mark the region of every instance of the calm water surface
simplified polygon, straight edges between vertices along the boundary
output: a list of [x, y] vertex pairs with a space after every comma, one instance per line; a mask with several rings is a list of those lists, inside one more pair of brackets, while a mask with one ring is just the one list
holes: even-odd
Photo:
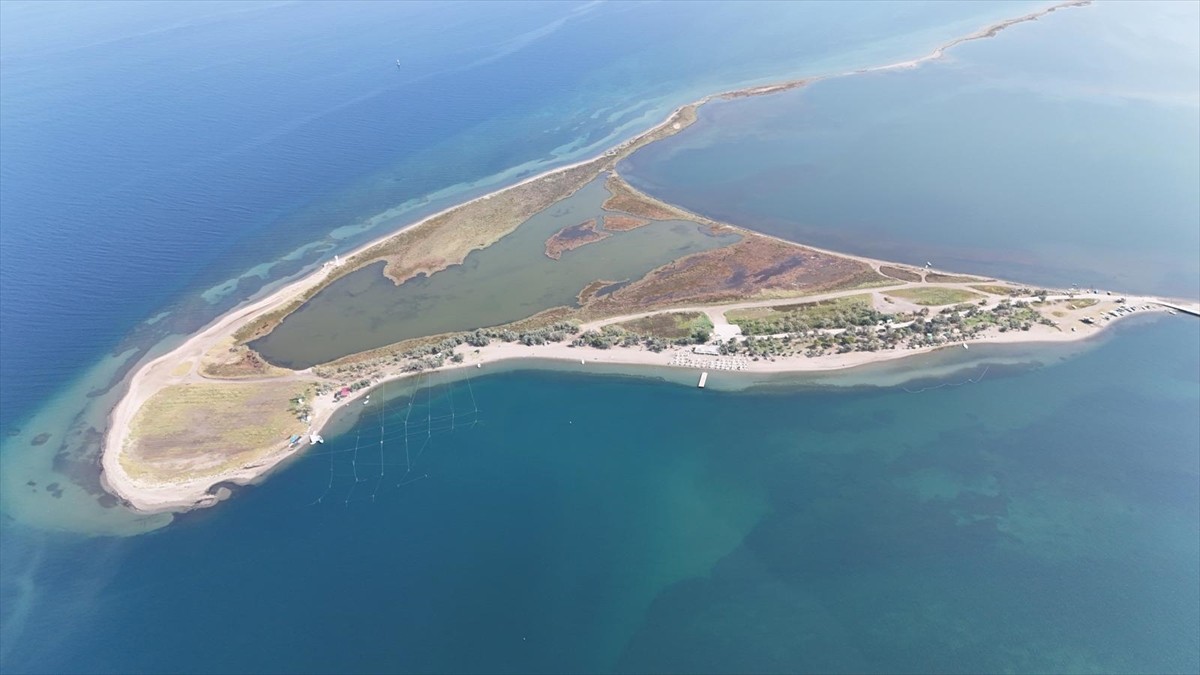
[[[406, 222], [539, 171], [588, 157], [661, 120], [672, 108], [713, 91], [817, 72], [834, 72], [903, 58], [1037, 3], [704, 4], [560, 3], [507, 4], [323, 3], [6, 3], [0, 4], [0, 130], [0, 430], [0, 507], [6, 515], [47, 527], [113, 532], [148, 526], [99, 506], [95, 467], [101, 433], [128, 369], [247, 298]], [[19, 488], [29, 481], [62, 486], [61, 496], [28, 500]]]
[[578, 293], [593, 280], [626, 281], [636, 279], [657, 267], [683, 256], [734, 243], [738, 235], [711, 235], [699, 224], [681, 221], [657, 222], [566, 252], [557, 261], [545, 255], [545, 241], [560, 230], [606, 214], [601, 205], [609, 195], [601, 176], [567, 199], [548, 207], [493, 245], [468, 255], [463, 263], [428, 276], [412, 279], [398, 286], [384, 276], [382, 263], [354, 272], [326, 288], [265, 337], [250, 344], [271, 362], [288, 367], [303, 368], [411, 338], [502, 324], [531, 316], [551, 307], [576, 306]]
[[[87, 539], [27, 532], [3, 552], [27, 589], [6, 641], [7, 670], [380, 672], [387, 671], [647, 671], [1194, 672], [1200, 665], [1200, 424], [1200, 322], [1176, 318], [1116, 330], [1114, 338], [1076, 358], [1043, 367], [992, 367], [979, 383], [907, 393], [904, 388], [722, 392], [639, 379], [514, 371], [450, 385], [434, 377], [421, 391], [366, 408], [358, 425], [310, 456], [217, 509], [192, 515], [157, 534], [129, 539]], [[405, 439], [415, 468], [405, 480]], [[378, 445], [380, 413], [386, 430], [382, 456]], [[959, 384], [979, 369], [941, 381]]]
[[[1175, 318], [1121, 330], [1084, 356], [1043, 368], [991, 368], [979, 384], [957, 386], [980, 369], [927, 383], [940, 389], [777, 389], [735, 394], [639, 379], [519, 372], [433, 385], [364, 410], [361, 422], [266, 483], [143, 537], [87, 536], [162, 527], [97, 502], [93, 453], [125, 369], [168, 335], [189, 331], [261, 289], [398, 224], [532, 172], [582, 158], [656, 121], [674, 106], [717, 89], [896, 61], [1031, 5], [973, 3], [736, 5], [529, 4], [509, 7], [399, 4], [152, 4], [0, 4], [0, 127], [0, 422], [4, 428], [0, 534], [0, 668], [6, 672], [227, 672], [847, 670], [1200, 671], [1199, 497], [1200, 326]], [[1172, 128], [1177, 97], [1144, 72], [1124, 81], [1154, 95], [1131, 97], [1150, 176], [1162, 167], [1156, 128]], [[1090, 9], [1035, 25], [1026, 35], [1106, 15]], [[1179, 244], [1162, 270], [1187, 269], [1196, 247]], [[1094, 209], [1084, 192], [1064, 191], [1060, 209]], [[1174, 213], [1168, 180], [1144, 186]], [[1109, 225], [1095, 229], [1126, 243], [1139, 271], [1142, 251]], [[1094, 109], [1072, 94], [1058, 113]], [[847, 124], [866, 93], [847, 91]], [[1154, 234], [1161, 217], [1132, 220]], [[1004, 55], [1022, 61], [1033, 41]], [[1087, 136], [1111, 127], [1100, 114]]]
[[1050, 285], [1076, 284], [1200, 298], [1200, 55], [1200, 6], [1193, 3], [1099, 3], [1085, 8], [1064, 10], [952, 50], [946, 60], [918, 68], [833, 79], [780, 95], [712, 104], [702, 109], [700, 122], [678, 135], [641, 150], [623, 163], [622, 171], [634, 186], [709, 216], [806, 243], [888, 259]]

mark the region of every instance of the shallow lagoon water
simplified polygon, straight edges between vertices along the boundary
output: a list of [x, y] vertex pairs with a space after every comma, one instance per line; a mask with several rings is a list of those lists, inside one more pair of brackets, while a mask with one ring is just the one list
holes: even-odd
[[545, 242], [557, 231], [603, 215], [601, 204], [609, 195], [600, 176], [568, 198], [538, 213], [492, 246], [470, 253], [463, 263], [426, 277], [421, 276], [397, 286], [383, 275], [383, 263], [374, 264], [334, 282], [285, 320], [272, 333], [250, 344], [272, 363], [294, 368], [303, 368], [410, 338], [498, 325], [525, 318], [552, 307], [576, 305], [579, 292], [596, 280], [626, 281], [639, 278], [652, 269], [686, 255], [735, 243], [738, 235], [712, 235], [700, 224], [683, 221], [658, 221], [563, 253], [558, 261], [544, 255]]

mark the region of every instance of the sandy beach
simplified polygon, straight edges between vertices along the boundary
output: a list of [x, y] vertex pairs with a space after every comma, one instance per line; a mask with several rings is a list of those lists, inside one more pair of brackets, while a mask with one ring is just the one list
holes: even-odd
[[[321, 283], [338, 268], [330, 262], [307, 275], [226, 314], [170, 352], [145, 363], [129, 378], [128, 388], [111, 413], [101, 458], [105, 487], [134, 509], [146, 512], [175, 511], [212, 505], [218, 498], [209, 491], [218, 483], [247, 484], [259, 479], [303, 448], [284, 445], [252, 464], [218, 474], [148, 484], [127, 474], [119, 458], [129, 439], [135, 415], [154, 394], [173, 384], [208, 380], [199, 370], [206, 353], [224, 343], [241, 327], [260, 316], [287, 306]], [[495, 342], [479, 349], [460, 347], [463, 363], [446, 365], [442, 369], [477, 368], [503, 361], [528, 358], [637, 365], [671, 366], [675, 350], [656, 353], [642, 348], [600, 349], [553, 344], [534, 346]], [[668, 136], [682, 128], [675, 122], [683, 112], [718, 98], [765, 95], [799, 86], [821, 78], [804, 78], [710, 95], [674, 109], [662, 122], [596, 156], [534, 175], [514, 184], [437, 212], [405, 227], [401, 231], [421, 227], [458, 208], [495, 197], [507, 191], [628, 151], [647, 138], [666, 131]], [[856, 352], [810, 358], [798, 357], [739, 362], [740, 369], [754, 373], [773, 373], [827, 371], [892, 360], [945, 347]], [[1059, 8], [1088, 4], [1084, 2], [1066, 2], [1025, 16], [988, 26], [966, 37], [955, 39], [917, 59], [855, 72], [867, 72], [913, 66], [943, 57], [949, 48], [967, 41], [987, 38], [1016, 23], [1033, 20]], [[1102, 330], [1099, 325], [1070, 333], [1039, 325], [1030, 331], [988, 334], [974, 342], [1058, 342], [1084, 339]], [[341, 407], [370, 391], [362, 389], [334, 403], [332, 394], [321, 395], [313, 404], [310, 423], [311, 431], [319, 433]], [[672, 308], [672, 311], [695, 310], [715, 316], [729, 309], [756, 306], [756, 303], [733, 303], [716, 307]], [[273, 380], [280, 381], [315, 382], [319, 380], [311, 371], [299, 371]], [[395, 231], [363, 245], [343, 257], [349, 259], [397, 235]], [[372, 385], [408, 377], [411, 373], [385, 371]], [[608, 318], [582, 327], [586, 329], [634, 318], [630, 316]], [[843, 257], [864, 261], [876, 268], [888, 262], [836, 253]], [[1155, 298], [1130, 298], [1131, 303], [1154, 304]], [[757, 307], [778, 301], [758, 301]]]
[[[464, 360], [420, 373], [406, 372], [400, 366], [385, 371], [370, 385], [336, 401], [332, 391], [317, 397], [312, 403], [311, 433], [322, 433], [336, 413], [388, 383], [428, 373], [469, 368], [485, 369], [489, 365], [511, 360], [534, 359], [595, 364], [615, 364], [633, 366], [679, 367], [699, 373], [726, 370], [753, 374], [826, 372], [875, 364], [939, 350], [962, 348], [967, 343], [866, 352], [757, 359], [700, 355], [683, 346], [656, 353], [642, 347], [601, 349], [557, 343], [532, 346], [494, 341], [478, 349], [463, 345], [455, 350]], [[139, 371], [129, 390], [113, 412], [113, 420], [103, 458], [105, 485], [134, 509], [147, 513], [184, 510], [210, 506], [220, 500], [211, 488], [219, 483], [250, 484], [262, 479], [286, 459], [303, 453], [308, 445], [289, 446], [282, 441], [277, 449], [253, 464], [213, 476], [149, 483], [133, 479], [120, 464], [119, 453], [110, 450], [125, 443], [134, 415], [150, 396], [169, 384], [202, 379], [195, 369], [202, 355], [235, 324], [254, 310], [253, 305], [195, 336], [177, 350], [154, 361]], [[1037, 324], [1027, 331], [989, 332], [971, 340], [969, 344], [1062, 343], [1085, 340], [1098, 335], [1120, 318], [1091, 324], [1077, 322], [1073, 331]], [[681, 308], [677, 311], [702, 311], [722, 322], [724, 311], [778, 304], [778, 299], [714, 306]], [[1160, 298], [1128, 296], [1127, 305], [1147, 308], [1121, 317], [1171, 310]], [[632, 319], [654, 312], [612, 317], [581, 326], [586, 331]], [[1080, 311], [1079, 315], [1099, 318], [1112, 302]], [[812, 301], [854, 294], [859, 291], [846, 291], [805, 298]], [[283, 379], [315, 379], [306, 370]], [[1047, 300], [1067, 300], [1075, 295], [1055, 295]], [[180, 361], [190, 365], [186, 373], [179, 371]], [[896, 288], [907, 288], [916, 284], [900, 284]]]

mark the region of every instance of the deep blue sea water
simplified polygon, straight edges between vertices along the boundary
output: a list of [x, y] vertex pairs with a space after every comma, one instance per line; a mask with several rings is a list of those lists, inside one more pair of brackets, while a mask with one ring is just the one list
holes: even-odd
[[[22, 671], [759, 670], [1197, 670], [1197, 399], [1196, 326], [1174, 319], [1122, 331], [1093, 352], [1048, 369], [991, 371], [981, 384], [909, 394], [904, 390], [708, 392], [642, 380], [525, 372], [477, 379], [478, 424], [435, 435], [420, 463], [431, 477], [369, 497], [357, 483], [350, 506], [335, 503], [355, 478], [337, 454], [333, 497], [309, 507], [330, 482], [329, 456], [310, 457], [220, 507], [140, 537], [80, 535], [146, 529], [71, 481], [95, 488], [94, 452], [124, 368], [263, 288], [420, 215], [536, 171], [590, 155], [662, 118], [670, 108], [716, 90], [906, 59], [1031, 4], [633, 4], [0, 3], [0, 425], [3, 429], [0, 552], [0, 670]], [[462, 386], [433, 383], [426, 406], [466, 410]], [[330, 450], [350, 450], [374, 422], [329, 440]], [[384, 461], [401, 461], [392, 438]]]

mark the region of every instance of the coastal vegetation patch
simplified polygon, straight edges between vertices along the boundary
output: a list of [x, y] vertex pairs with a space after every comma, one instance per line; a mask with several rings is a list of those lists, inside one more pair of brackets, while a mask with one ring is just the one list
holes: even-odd
[[684, 257], [654, 270], [642, 278], [606, 296], [596, 298], [585, 307], [588, 317], [611, 316], [634, 311], [690, 303], [715, 303], [764, 297], [783, 297], [854, 288], [888, 281], [862, 261], [824, 253], [766, 237], [748, 234], [742, 240], [732, 245]]
[[941, 306], [974, 301], [981, 299], [981, 295], [962, 289], [927, 287], [921, 288], [911, 288], [888, 291], [888, 295], [906, 300], [915, 304], [925, 306]]
[[689, 220], [703, 222], [708, 222], [685, 210], [649, 196], [635, 189], [617, 174], [613, 172], [606, 181], [605, 186], [611, 196], [601, 205], [605, 210], [626, 212], [640, 218], [652, 220]]
[[620, 214], [605, 214], [603, 217], [603, 228], [611, 232], [621, 232], [636, 229], [648, 225], [651, 221], [641, 218]]
[[930, 283], [973, 283], [990, 280], [974, 276], [945, 274], [933, 272], [926, 273], [925, 280]]
[[301, 434], [307, 429], [296, 407], [297, 399], [311, 393], [311, 383], [299, 381], [270, 381], [239, 383], [198, 382], [167, 386], [149, 398], [134, 417], [124, 450], [120, 457], [122, 466], [131, 477], [147, 480], [170, 480], [201, 475], [222, 470], [227, 465], [245, 465], [284, 446], [291, 435]]
[[698, 339], [699, 342], [706, 342], [711, 335], [713, 325], [707, 314], [700, 312], [678, 312], [674, 313], [663, 313], [615, 324], [625, 330], [635, 334], [671, 340], [686, 338]]
[[565, 227], [554, 233], [545, 243], [545, 255], [551, 259], [558, 260], [564, 252], [576, 249], [588, 244], [603, 240], [611, 236], [610, 232], [597, 229], [597, 220], [593, 218], [576, 225]]
[[1010, 286], [995, 284], [981, 284], [977, 285], [972, 285], [971, 288], [988, 294], [1013, 296], [1021, 294], [1021, 289], [1015, 286]]
[[[603, 172], [612, 169], [618, 161], [641, 147], [678, 133], [696, 121], [696, 111], [701, 102], [681, 106], [662, 124], [646, 133], [621, 144], [597, 158], [459, 205], [416, 226], [404, 229], [352, 256], [336, 267], [327, 268], [325, 276], [287, 304], [257, 316], [234, 332], [235, 341], [244, 344], [266, 336], [287, 317], [336, 280], [381, 260], [385, 261], [384, 275], [398, 285], [421, 274], [429, 275], [463, 262], [472, 251], [490, 246], [541, 210], [573, 194]], [[601, 208], [630, 213], [637, 217], [641, 208], [663, 217], [646, 216], [649, 220], [678, 218], [698, 220], [685, 211], [658, 201], [634, 190], [613, 172], [606, 184], [611, 196]], [[633, 221], [625, 221], [628, 230]]]
[[333, 282], [357, 270], [380, 261], [385, 261], [384, 274], [397, 285], [422, 274], [429, 275], [463, 262], [472, 251], [489, 246], [513, 231], [523, 222], [550, 205], [573, 194], [589, 182], [613, 160], [608, 157], [603, 157], [524, 183], [453, 208], [417, 226], [405, 229], [349, 258], [337, 267], [331, 267], [324, 277], [287, 305], [257, 317], [240, 328], [234, 335], [240, 344], [264, 337], [289, 315]]
[[578, 324], [575, 320], [575, 311], [564, 306], [545, 310], [525, 319], [494, 327], [482, 328], [470, 332], [448, 333], [406, 340], [382, 347], [345, 356], [329, 363], [314, 367], [313, 372], [322, 378], [344, 379], [344, 373], [364, 373], [374, 378], [383, 367], [399, 365], [407, 372], [414, 372], [442, 365], [450, 358], [455, 347], [466, 344], [475, 347], [486, 346], [492, 339], [504, 342], [519, 342], [525, 344], [542, 344], [549, 341], [557, 342], [578, 333]]
[[741, 328], [744, 335], [768, 335], [824, 328], [844, 328], [850, 326], [872, 325], [887, 315], [874, 310], [872, 294], [859, 294], [815, 302], [733, 310], [725, 313], [727, 320]]
[[746, 337], [742, 342], [733, 337], [717, 346], [721, 354], [768, 360], [797, 356], [813, 358], [836, 354], [936, 347], [960, 343], [977, 338], [992, 328], [999, 332], [1031, 330], [1036, 323], [1054, 327], [1056, 322], [1040, 313], [1027, 302], [1003, 300], [991, 309], [972, 303], [946, 307], [934, 314], [927, 307], [915, 312], [886, 313], [878, 311], [860, 295], [849, 302], [814, 303], [797, 310], [763, 314], [726, 313], [730, 320], [741, 327]]
[[588, 283], [577, 295], [577, 301], [580, 306], [586, 305], [590, 300], [596, 296], [603, 290], [624, 282], [608, 280], [598, 280]]
[[[216, 379], [235, 379], [279, 377], [287, 374], [291, 371], [268, 364], [257, 352], [244, 345], [236, 344], [233, 339], [229, 338], [216, 345], [207, 352], [201, 360], [200, 373], [206, 377]], [[177, 376], [186, 375], [186, 371], [173, 373]]]
[[888, 265], [880, 265], [879, 270], [882, 274], [902, 281], [913, 282], [919, 282], [923, 280], [921, 273], [914, 269]]

